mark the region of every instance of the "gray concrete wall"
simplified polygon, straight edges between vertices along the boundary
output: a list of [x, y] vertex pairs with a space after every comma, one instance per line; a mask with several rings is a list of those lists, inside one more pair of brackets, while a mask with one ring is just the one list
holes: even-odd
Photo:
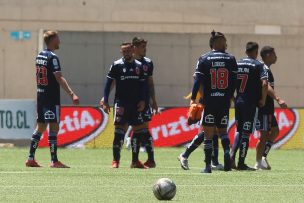
[[[119, 44], [135, 35], [141, 35], [149, 40], [148, 56], [152, 58], [155, 64], [155, 79], [157, 95], [160, 105], [183, 105], [187, 103], [181, 97], [190, 91], [193, 70], [198, 56], [209, 49], [208, 44], [209, 33], [212, 29], [219, 30], [227, 34], [228, 40], [228, 51], [234, 54], [239, 58], [243, 55], [244, 46], [247, 41], [252, 40], [256, 41], [263, 45], [272, 45], [276, 48], [279, 59], [272, 69], [275, 75], [276, 90], [292, 106], [304, 106], [304, 82], [302, 78], [303, 72], [300, 61], [303, 55], [304, 18], [302, 14], [304, 10], [304, 1], [300, 0], [156, 0], [60, 0], [56, 1], [36, 0], [0, 0], [0, 98], [35, 98], [35, 74], [34, 59], [39, 49], [39, 29], [59, 29], [62, 39], [61, 48], [58, 52], [63, 66], [63, 73], [79, 93], [83, 102], [90, 104], [96, 104], [102, 93], [105, 75], [112, 61], [119, 57]], [[10, 36], [11, 31], [21, 30], [31, 32], [31, 38], [27, 40], [13, 40]], [[63, 96], [64, 103], [68, 102], [67, 98]]]

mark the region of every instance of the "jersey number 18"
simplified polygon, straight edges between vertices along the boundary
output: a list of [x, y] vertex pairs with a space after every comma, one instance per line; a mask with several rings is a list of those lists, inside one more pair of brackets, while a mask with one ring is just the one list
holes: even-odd
[[211, 88], [214, 89], [226, 89], [228, 86], [228, 77], [229, 73], [227, 69], [225, 68], [217, 68], [219, 69], [212, 68], [211, 70], [210, 68], [211, 80]]

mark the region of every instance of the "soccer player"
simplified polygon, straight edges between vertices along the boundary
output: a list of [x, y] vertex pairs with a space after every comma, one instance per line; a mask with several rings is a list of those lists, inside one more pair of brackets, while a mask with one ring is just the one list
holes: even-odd
[[267, 72], [265, 68], [264, 69], [264, 64], [257, 60], [259, 45], [255, 42], [248, 42], [246, 45], [246, 53], [247, 57], [243, 58], [238, 62], [237, 85], [237, 95], [235, 101], [235, 115], [237, 127], [237, 132], [239, 133], [240, 137], [239, 145], [240, 149], [239, 154], [239, 159], [237, 169], [240, 170], [255, 170], [245, 164], [245, 160], [247, 153], [249, 145], [249, 139], [250, 135], [255, 129], [255, 122], [257, 118], [258, 112], [258, 106], [263, 107], [265, 104], [267, 93]]
[[[201, 129], [200, 129], [198, 134], [195, 136], [187, 147], [185, 151], [178, 156], [178, 159], [181, 165], [182, 169], [187, 170], [189, 170], [188, 159], [192, 152], [198, 148], [202, 143], [204, 140], [204, 133], [200, 132], [203, 130]], [[212, 163], [212, 169], [215, 170], [223, 170], [224, 168], [224, 166], [223, 165], [219, 163], [218, 158], [219, 147], [218, 142], [218, 136], [216, 133], [213, 137], [213, 144]], [[203, 104], [203, 97], [202, 97], [198, 100], [196, 97], [196, 101], [197, 101], [202, 104]], [[201, 90], [198, 93], [199, 96]], [[190, 96], [189, 98], [191, 98], [191, 93]]]
[[145, 128], [143, 116], [143, 111], [145, 107], [146, 91], [146, 79], [143, 72], [143, 67], [141, 63], [133, 58], [134, 47], [133, 47], [132, 43], [127, 42], [121, 44], [120, 51], [122, 55], [121, 59], [114, 61], [109, 71], [104, 91], [104, 97], [100, 100], [100, 105], [106, 113], [110, 112], [109, 102], [108, 100], [111, 89], [111, 86], [114, 82], [115, 86], [114, 113], [114, 122], [115, 128], [113, 144], [113, 155], [112, 168], [118, 168], [120, 161], [120, 152], [124, 141], [124, 137], [129, 125], [131, 125], [134, 132], [131, 140], [132, 152], [132, 162], [130, 166], [132, 168], [147, 168], [138, 158], [140, 145], [140, 141], [144, 133]]
[[49, 135], [48, 140], [50, 148], [51, 158], [51, 162], [50, 167], [55, 168], [70, 168], [59, 161], [57, 155], [57, 135], [59, 130], [60, 114], [60, 85], [72, 99], [74, 105], [79, 105], [79, 98], [70, 87], [66, 79], [62, 76], [60, 63], [58, 56], [53, 52], [59, 48], [60, 40], [57, 32], [52, 30], [44, 32], [44, 41], [47, 47], [46, 49], [39, 53], [36, 59], [36, 71], [37, 93], [37, 111], [38, 115], [36, 128], [32, 136], [30, 147], [29, 156], [25, 164], [28, 167], [41, 167], [35, 160], [35, 152], [38, 147], [39, 142], [43, 133], [49, 125]]
[[266, 169], [270, 170], [271, 168], [266, 158], [271, 148], [271, 147], [279, 133], [278, 123], [274, 115], [274, 100], [276, 100], [278, 104], [281, 108], [287, 108], [287, 105], [284, 100], [282, 100], [274, 90], [274, 77], [270, 68], [271, 65], [276, 63], [277, 59], [276, 53], [274, 48], [270, 46], [264, 46], [261, 50], [260, 54], [264, 63], [265, 63], [268, 74], [268, 86], [266, 102], [265, 106], [259, 109], [259, 117], [258, 117], [260, 125], [258, 130], [260, 131], [261, 136], [259, 141], [256, 147], [256, 162], [255, 169]]
[[[188, 159], [191, 154], [195, 149], [199, 147], [204, 140], [204, 134], [201, 129], [200, 129], [198, 134], [193, 138], [191, 142], [187, 147], [185, 151], [178, 156], [178, 159], [181, 165], [182, 169], [187, 170], [189, 170]], [[223, 165], [219, 163], [218, 158], [219, 147], [218, 142], [218, 134], [213, 135], [213, 144], [212, 163], [212, 169], [215, 170], [222, 170], [224, 169]], [[196, 102], [203, 104], [203, 97], [202, 86], [200, 86], [199, 90], [196, 97]], [[209, 43], [209, 45], [212, 51], [212, 44], [213, 46], [212, 38], [210, 38]], [[189, 94], [189, 95], [184, 98], [189, 99], [192, 97], [192, 93]], [[194, 77], [195, 79], [195, 75], [194, 73]]]
[[146, 93], [145, 104], [145, 108], [143, 112], [144, 125], [142, 140], [141, 139], [143, 148], [147, 151], [148, 157], [148, 158], [144, 165], [149, 168], [155, 168], [156, 164], [154, 159], [153, 138], [149, 131], [148, 124], [149, 121], [151, 121], [152, 114], [151, 110], [152, 108], [153, 113], [156, 114], [158, 113], [158, 106], [156, 101], [155, 92], [154, 86], [153, 75], [154, 66], [152, 60], [146, 57], [147, 43], [148, 42], [144, 39], [139, 37], [135, 37], [132, 39], [132, 43], [134, 47], [134, 52], [133, 57], [137, 60], [141, 62], [143, 67], [143, 73], [146, 78], [147, 78], [146, 83], [147, 81], [146, 88], [147, 86]]
[[212, 51], [204, 55], [199, 58], [195, 72], [195, 79], [192, 91], [191, 104], [196, 103], [195, 99], [200, 86], [202, 85], [204, 96], [203, 102], [205, 107], [202, 118], [202, 122], [204, 137], [204, 147], [206, 168], [201, 172], [206, 173], [211, 173], [211, 160], [213, 148], [213, 137], [217, 131], [220, 135], [224, 151], [224, 170], [227, 171], [231, 170], [229, 153], [230, 149], [230, 141], [227, 132], [227, 128], [229, 117], [230, 100], [232, 99], [236, 84], [237, 65], [235, 57], [225, 52], [227, 47], [226, 38], [222, 33], [213, 31], [211, 34]]

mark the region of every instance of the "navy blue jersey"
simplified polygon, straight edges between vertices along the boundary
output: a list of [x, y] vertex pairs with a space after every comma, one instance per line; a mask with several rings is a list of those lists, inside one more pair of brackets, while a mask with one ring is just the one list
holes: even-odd
[[[271, 98], [268, 94], [266, 98], [265, 106], [259, 109], [259, 112], [263, 114], [273, 114], [274, 112], [274, 102], [273, 98]], [[270, 68], [266, 66], [265, 67], [268, 74], [268, 83], [274, 90], [274, 78]]]
[[230, 99], [232, 98], [235, 87], [236, 78], [237, 70], [237, 65], [235, 57], [225, 52], [217, 51], [212, 51], [200, 57], [197, 64], [195, 75], [198, 78], [202, 78], [202, 82], [204, 97], [203, 101], [205, 105], [212, 106], [216, 105], [225, 108], [230, 108]]
[[268, 76], [266, 68], [264, 64], [257, 60], [247, 57], [242, 59], [236, 64], [238, 64], [237, 85], [237, 92], [236, 103], [239, 102], [243, 102], [249, 105], [253, 105], [257, 106], [260, 99], [261, 98], [262, 88], [261, 84], [262, 84], [261, 80], [263, 79], [267, 80]]
[[[142, 63], [143, 69], [143, 73], [145, 77], [152, 77], [153, 75], [154, 66], [152, 60], [146, 57], [144, 57], [140, 59], [137, 60], [140, 61]], [[144, 87], [148, 88], [146, 90], [146, 101], [149, 105], [150, 97], [149, 86], [148, 84]], [[148, 80], [145, 81], [148, 82]]]
[[143, 82], [147, 81], [143, 73], [143, 67], [140, 61], [134, 60], [133, 62], [129, 63], [125, 62], [123, 58], [121, 58], [113, 63], [107, 76], [108, 78], [115, 79], [116, 85], [115, 97], [115, 101], [119, 101], [123, 104], [134, 104], [132, 103], [137, 102], [142, 98], [140, 98], [141, 94], [141, 88], [142, 82]]
[[46, 49], [41, 52], [40, 52], [36, 58], [36, 71], [37, 91], [37, 95], [38, 103], [42, 104], [51, 105], [60, 105], [60, 87], [54, 75], [55, 72], [57, 72], [61, 71], [60, 63], [58, 58], [56, 54], [51, 51], [47, 49]]

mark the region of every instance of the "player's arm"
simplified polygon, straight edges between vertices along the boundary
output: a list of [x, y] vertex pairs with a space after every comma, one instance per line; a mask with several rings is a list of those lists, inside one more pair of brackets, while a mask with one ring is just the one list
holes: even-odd
[[284, 100], [281, 99], [270, 85], [269, 83], [268, 85], [267, 94], [272, 98], [277, 101], [277, 102], [281, 108], [286, 108], [288, 107]]
[[56, 79], [59, 84], [64, 90], [71, 98], [73, 102], [74, 105], [78, 105], [79, 103], [79, 99], [78, 97], [71, 88], [65, 78], [63, 77], [61, 72], [59, 71], [55, 72], [54, 71], [54, 75]]
[[265, 106], [266, 99], [267, 97], [268, 87], [268, 83], [267, 78], [263, 78], [265, 79], [261, 79], [262, 89], [262, 96], [259, 102], [259, 106], [261, 107]]
[[194, 77], [194, 81], [191, 94], [190, 106], [197, 103], [196, 100], [198, 92], [203, 89], [203, 82], [205, 74], [204, 73], [203, 62], [199, 59], [196, 66], [195, 72], [193, 76]]
[[149, 76], [148, 78], [148, 82], [150, 97], [152, 102], [151, 105], [152, 108], [156, 115], [158, 112], [158, 106], [156, 100], [155, 94], [154, 81], [152, 76]]
[[106, 84], [104, 90], [104, 96], [100, 101], [99, 103], [100, 105], [106, 113], [109, 113], [110, 112], [110, 108], [108, 100], [109, 100], [109, 96], [112, 89], [114, 88], [115, 84], [115, 79], [108, 77], [107, 76]]
[[146, 78], [141, 78], [140, 81], [140, 85], [141, 83], [140, 88], [141, 86], [140, 91], [140, 100], [138, 104], [137, 105], [137, 110], [140, 112], [144, 110], [145, 106], [146, 91], [148, 87], [148, 81], [147, 83]]

